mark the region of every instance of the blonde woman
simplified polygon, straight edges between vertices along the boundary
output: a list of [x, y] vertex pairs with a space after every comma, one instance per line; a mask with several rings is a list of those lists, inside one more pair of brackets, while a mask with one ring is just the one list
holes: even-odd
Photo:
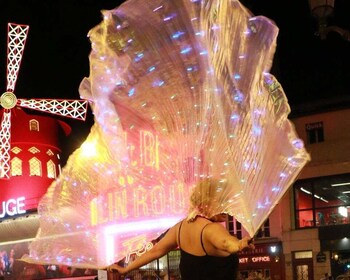
[[[213, 209], [213, 205], [210, 205], [210, 199], [211, 189], [218, 187], [215, 181], [210, 180], [199, 183], [195, 189], [191, 198], [192, 208], [190, 217], [178, 223], [168, 230], [164, 237], [150, 250], [125, 267], [115, 264], [110, 265], [107, 269], [111, 271], [116, 271], [120, 274], [125, 274], [131, 271], [139, 268], [163, 256], [172, 250], [179, 248], [181, 255], [180, 263], [179, 267], [182, 280], [233, 280], [237, 279], [238, 269], [238, 258], [237, 253], [245, 249], [253, 249], [254, 245], [250, 243], [251, 238], [247, 237], [239, 239], [229, 233], [226, 228], [222, 223], [227, 220], [227, 214], [221, 213], [208, 218], [206, 214], [200, 213], [202, 209]], [[208, 196], [203, 200], [203, 195]], [[206, 205], [202, 204], [205, 200]]]

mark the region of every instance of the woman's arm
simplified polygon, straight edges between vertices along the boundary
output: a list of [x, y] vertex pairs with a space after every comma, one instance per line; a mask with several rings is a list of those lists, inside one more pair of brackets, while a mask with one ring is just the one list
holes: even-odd
[[254, 245], [251, 242], [251, 237], [245, 237], [239, 240], [237, 237], [233, 236], [229, 233], [225, 227], [218, 223], [211, 223], [205, 230], [205, 237], [208, 242], [217, 249], [226, 252], [230, 254], [236, 253], [245, 249], [254, 249]]
[[107, 270], [115, 270], [119, 272], [117, 273], [123, 274], [127, 273], [135, 269], [137, 269], [163, 256], [171, 250], [177, 248], [176, 235], [176, 225], [170, 229], [168, 231], [165, 235], [159, 242], [155, 244], [153, 248], [140, 256], [133, 261], [125, 267], [122, 267], [116, 264], [113, 264], [107, 267]]

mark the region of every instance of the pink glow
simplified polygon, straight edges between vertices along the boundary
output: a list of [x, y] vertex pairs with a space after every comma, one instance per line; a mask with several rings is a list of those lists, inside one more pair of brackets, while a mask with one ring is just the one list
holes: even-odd
[[[309, 155], [301, 145], [294, 145], [298, 138], [293, 125], [287, 118], [290, 111], [282, 87], [269, 72], [275, 51], [278, 28], [266, 17], [253, 17], [237, 0], [207, 0], [204, 11], [199, 1], [169, 1], [160, 10], [154, 1], [128, 0], [115, 10], [103, 12], [103, 21], [88, 33], [93, 46], [90, 56], [90, 76], [82, 81], [79, 94], [87, 100], [91, 100], [95, 122], [85, 143], [96, 143], [96, 155], [89, 158], [84, 157], [79, 149], [70, 157], [59, 180], [53, 185], [41, 202], [41, 236], [31, 244], [31, 251], [41, 259], [46, 255], [62, 254], [63, 261], [77, 262], [77, 256], [84, 252], [86, 265], [104, 266], [135, 253], [141, 253], [144, 247], [183, 217], [203, 214], [209, 217], [222, 212], [234, 215], [251, 237], [258, 230], [309, 159]], [[59, 232], [73, 231], [77, 228], [93, 228], [94, 234], [68, 240], [59, 239], [48, 245], [39, 238]], [[213, 185], [203, 184], [203, 190], [192, 189], [203, 178], [212, 178]], [[192, 193], [196, 197], [193, 205], [189, 205]]]
[[[105, 253], [106, 263], [112, 263], [116, 261], [115, 255], [119, 256], [122, 255], [115, 248], [121, 245], [118, 243], [118, 236], [122, 233], [131, 233], [137, 236], [145, 236], [145, 240], [147, 240], [145, 234], [149, 231], [151, 232], [155, 230], [158, 230], [160, 234], [166, 229], [171, 227], [184, 217], [180, 216], [178, 217], [172, 217], [157, 219], [146, 219], [136, 222], [117, 224], [109, 226], [104, 227], [105, 243], [105, 247], [101, 249]], [[128, 248], [128, 250], [123, 250], [123, 254], [134, 251], [136, 252], [138, 248], [137, 247], [132, 249]]]
[[182, 216], [178, 216], [180, 217], [167, 217], [159, 219], [144, 219], [140, 221], [136, 222], [118, 224], [104, 227], [104, 234], [109, 235], [117, 234], [122, 233], [128, 233], [130, 232], [138, 234], [139, 233], [144, 233], [148, 231], [152, 231], [155, 229], [164, 229], [169, 228], [178, 222], [184, 217]]

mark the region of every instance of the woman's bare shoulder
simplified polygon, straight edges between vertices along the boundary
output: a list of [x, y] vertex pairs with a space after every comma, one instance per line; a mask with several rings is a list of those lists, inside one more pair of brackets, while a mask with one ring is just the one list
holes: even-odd
[[225, 234], [223, 235], [229, 234], [226, 228], [223, 224], [219, 223], [211, 222], [213, 223], [208, 223], [205, 227], [205, 234], [209, 235], [214, 234]]
[[186, 222], [185, 220], [182, 220], [180, 221], [170, 228], [169, 231], [177, 232], [180, 227], [180, 225], [181, 227], [183, 223], [187, 223]]

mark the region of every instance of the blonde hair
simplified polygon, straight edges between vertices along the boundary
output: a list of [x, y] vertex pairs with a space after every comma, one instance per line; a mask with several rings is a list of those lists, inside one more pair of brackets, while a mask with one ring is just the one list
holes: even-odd
[[222, 192], [227, 184], [226, 180], [222, 180], [211, 178], [206, 178], [200, 180], [196, 185], [193, 190], [190, 199], [190, 207], [189, 214], [186, 220], [193, 220], [198, 215], [210, 218], [217, 214], [219, 214], [218, 209], [220, 199]]

